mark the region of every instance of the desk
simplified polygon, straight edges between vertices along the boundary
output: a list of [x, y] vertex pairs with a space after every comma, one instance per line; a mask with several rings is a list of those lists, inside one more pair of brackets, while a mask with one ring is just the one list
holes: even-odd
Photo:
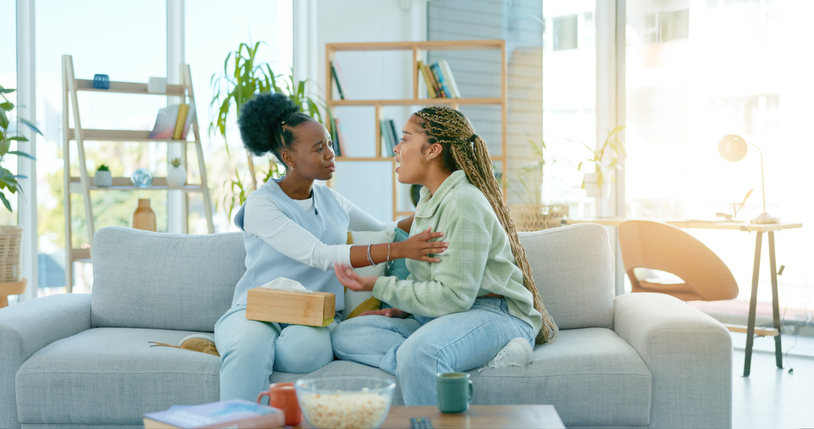
[[[726, 222], [698, 220], [651, 220], [663, 222], [681, 228], [696, 228], [756, 232], [756, 240], [748, 323], [745, 330], [747, 338], [743, 376], [748, 377], [750, 373], [751, 357], [754, 340], [757, 295], [763, 232], [768, 233], [769, 254], [772, 290], [773, 329], [761, 332], [775, 337], [775, 351], [777, 368], [782, 368], [782, 354], [777, 279], [777, 273], [775, 253], [774, 232], [786, 229], [802, 228], [802, 223], [753, 224], [740, 222]], [[563, 220], [564, 224], [595, 223], [608, 226], [618, 226], [625, 221], [638, 219], [614, 217], [610, 218], [591, 218]], [[734, 331], [744, 331], [736, 329], [730, 329]]]

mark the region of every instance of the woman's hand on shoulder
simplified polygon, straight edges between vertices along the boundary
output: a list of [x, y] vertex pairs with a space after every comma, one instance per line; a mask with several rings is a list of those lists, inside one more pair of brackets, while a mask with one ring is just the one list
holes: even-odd
[[358, 315], [360, 316], [373, 315], [378, 315], [387, 317], [398, 318], [405, 318], [410, 314], [396, 308], [388, 308], [386, 309], [366, 311]]
[[334, 263], [334, 267], [337, 278], [343, 286], [354, 291], [372, 291], [376, 281], [377, 277], [373, 276], [361, 276], [356, 273], [353, 268], [347, 265], [336, 263]]
[[448, 246], [448, 242], [436, 241], [430, 241], [443, 236], [443, 232], [432, 232], [431, 228], [410, 237], [405, 241], [394, 243], [399, 249], [397, 258], [407, 258], [427, 262], [440, 262], [440, 258], [428, 256], [444, 252]]

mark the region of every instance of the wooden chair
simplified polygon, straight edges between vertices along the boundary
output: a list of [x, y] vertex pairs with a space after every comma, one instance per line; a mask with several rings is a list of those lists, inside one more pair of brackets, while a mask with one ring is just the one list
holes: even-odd
[[[735, 299], [738, 295], [739, 290], [736, 280], [727, 266], [717, 255], [701, 242], [679, 228], [660, 222], [634, 220], [623, 222], [619, 227], [618, 231], [624, 266], [632, 287], [632, 292], [656, 292], [668, 294], [685, 301], [701, 300], [707, 301]], [[652, 276], [652, 270], [658, 270], [671, 274], [678, 278], [666, 279]]]
[[16, 295], [21, 294], [25, 292], [27, 283], [27, 279], [23, 279], [19, 282], [7, 283], [0, 283], [0, 308], [6, 307], [9, 305], [8, 300], [8, 295]]

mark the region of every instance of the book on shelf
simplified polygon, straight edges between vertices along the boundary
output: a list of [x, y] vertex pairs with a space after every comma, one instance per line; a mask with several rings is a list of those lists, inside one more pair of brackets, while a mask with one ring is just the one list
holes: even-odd
[[435, 87], [434, 79], [431, 74], [427, 69], [426, 65], [423, 61], [419, 60], [417, 63], [418, 70], [427, 88], [429, 98], [437, 98], [437, 93]]
[[[183, 125], [179, 134], [174, 134], [173, 138], [175, 139], [186, 140], [189, 131], [195, 118], [196, 114], [195, 104], [190, 104], [184, 118]], [[179, 130], [176, 124], [176, 132]], [[180, 112], [179, 114], [179, 120], [180, 118]]]
[[439, 60], [437, 64], [439, 67], [445, 82], [451, 93], [451, 98], [461, 98], [461, 96], [453, 75], [450, 67], [446, 60]]
[[267, 428], [282, 427], [285, 423], [285, 417], [282, 410], [248, 401], [239, 399], [189, 406], [174, 406], [164, 411], [143, 414], [144, 429], [173, 428]]
[[159, 109], [153, 129], [150, 134], [150, 139], [161, 139], [165, 140], [186, 138], [186, 134], [194, 116], [194, 108], [185, 103], [172, 105]]
[[329, 123], [330, 121], [330, 134], [332, 142], [332, 148], [336, 157], [342, 156], [341, 148], [339, 144], [339, 139], [337, 129], [337, 122], [335, 118], [331, 117]]
[[344, 123], [338, 119], [335, 119], [335, 123], [336, 135], [337, 139], [336, 140], [339, 150], [339, 154], [334, 153], [338, 156], [343, 153], [345, 157], [347, 154], [345, 143], [344, 127]]
[[438, 84], [440, 92], [443, 98], [452, 98], [450, 91], [445, 83], [443, 75], [439, 66], [437, 62], [430, 65], [430, 68]]
[[344, 93], [347, 89], [341, 71], [339, 64], [335, 61], [331, 61], [331, 73], [333, 77], [333, 82], [336, 86], [337, 92], [342, 100], [346, 98]]
[[392, 152], [392, 149], [395, 145], [392, 140], [392, 136], [390, 131], [389, 124], [387, 119], [382, 119], [380, 122], [381, 142], [382, 148], [381, 152], [383, 156], [387, 156], [388, 153]]
[[389, 149], [387, 156], [395, 156], [394, 147], [399, 143], [400, 139], [399, 139], [394, 120], [388, 119], [389, 130], [391, 134], [391, 138], [392, 145]]

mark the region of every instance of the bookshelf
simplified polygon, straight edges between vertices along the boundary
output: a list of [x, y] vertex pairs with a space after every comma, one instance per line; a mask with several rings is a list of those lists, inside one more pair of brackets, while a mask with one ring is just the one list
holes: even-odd
[[[192, 134], [195, 140], [150, 139], [150, 131], [133, 130], [89, 129], [82, 128], [78, 97], [78, 92], [101, 92], [123, 94], [134, 94], [178, 97], [192, 106], [195, 102], [189, 65], [181, 65], [182, 84], [167, 84], [165, 92], [148, 92], [148, 83], [122, 82], [110, 81], [108, 89], [94, 88], [92, 79], [75, 79], [72, 55], [62, 55], [63, 116], [62, 120], [63, 132], [64, 194], [66, 257], [65, 271], [67, 292], [72, 292], [73, 262], [91, 263], [93, 236], [95, 232], [92, 203], [92, 191], [180, 191], [186, 195], [190, 193], [201, 193], [209, 233], [214, 233], [211, 200], [206, 178], [206, 171], [197, 117], [192, 122]], [[94, 185], [87, 164], [85, 145], [89, 140], [113, 144], [128, 143], [162, 142], [195, 146], [200, 174], [201, 184], [188, 184], [181, 187], [170, 187], [165, 177], [153, 177], [152, 187], [146, 188], [139, 188], [133, 185], [129, 177], [113, 177], [111, 187], [99, 187]], [[83, 196], [84, 212], [88, 233], [88, 248], [74, 248], [72, 242], [72, 210], [71, 197], [75, 193]], [[71, 141], [76, 141], [76, 155], [78, 159], [78, 176], [73, 176], [71, 170]], [[69, 113], [73, 118], [73, 127], [70, 126]], [[182, 156], [183, 164], [186, 169], [186, 156]]]
[[[444, 105], [457, 109], [461, 106], [484, 105], [499, 106], [501, 128], [500, 155], [491, 155], [492, 161], [501, 164], [502, 183], [507, 183], [506, 176], [508, 170], [507, 144], [508, 104], [506, 51], [504, 40], [466, 40], [459, 41], [370, 42], [362, 43], [330, 43], [325, 46], [326, 105], [333, 117], [335, 107], [350, 106], [373, 107], [375, 119], [375, 157], [363, 157], [338, 156], [335, 161], [392, 162], [392, 211], [395, 219], [412, 214], [412, 211], [398, 210], [397, 183], [395, 172], [395, 161], [393, 156], [382, 155], [382, 140], [381, 121], [383, 117], [382, 109], [387, 106], [417, 106]], [[432, 98], [420, 93], [420, 79], [418, 63], [424, 52], [445, 50], [497, 50], [500, 54], [501, 64], [500, 97], [448, 98]], [[334, 99], [331, 64], [335, 59], [336, 53], [344, 51], [411, 51], [412, 55], [411, 91], [412, 97], [399, 99]], [[507, 192], [504, 187], [504, 199]]]

